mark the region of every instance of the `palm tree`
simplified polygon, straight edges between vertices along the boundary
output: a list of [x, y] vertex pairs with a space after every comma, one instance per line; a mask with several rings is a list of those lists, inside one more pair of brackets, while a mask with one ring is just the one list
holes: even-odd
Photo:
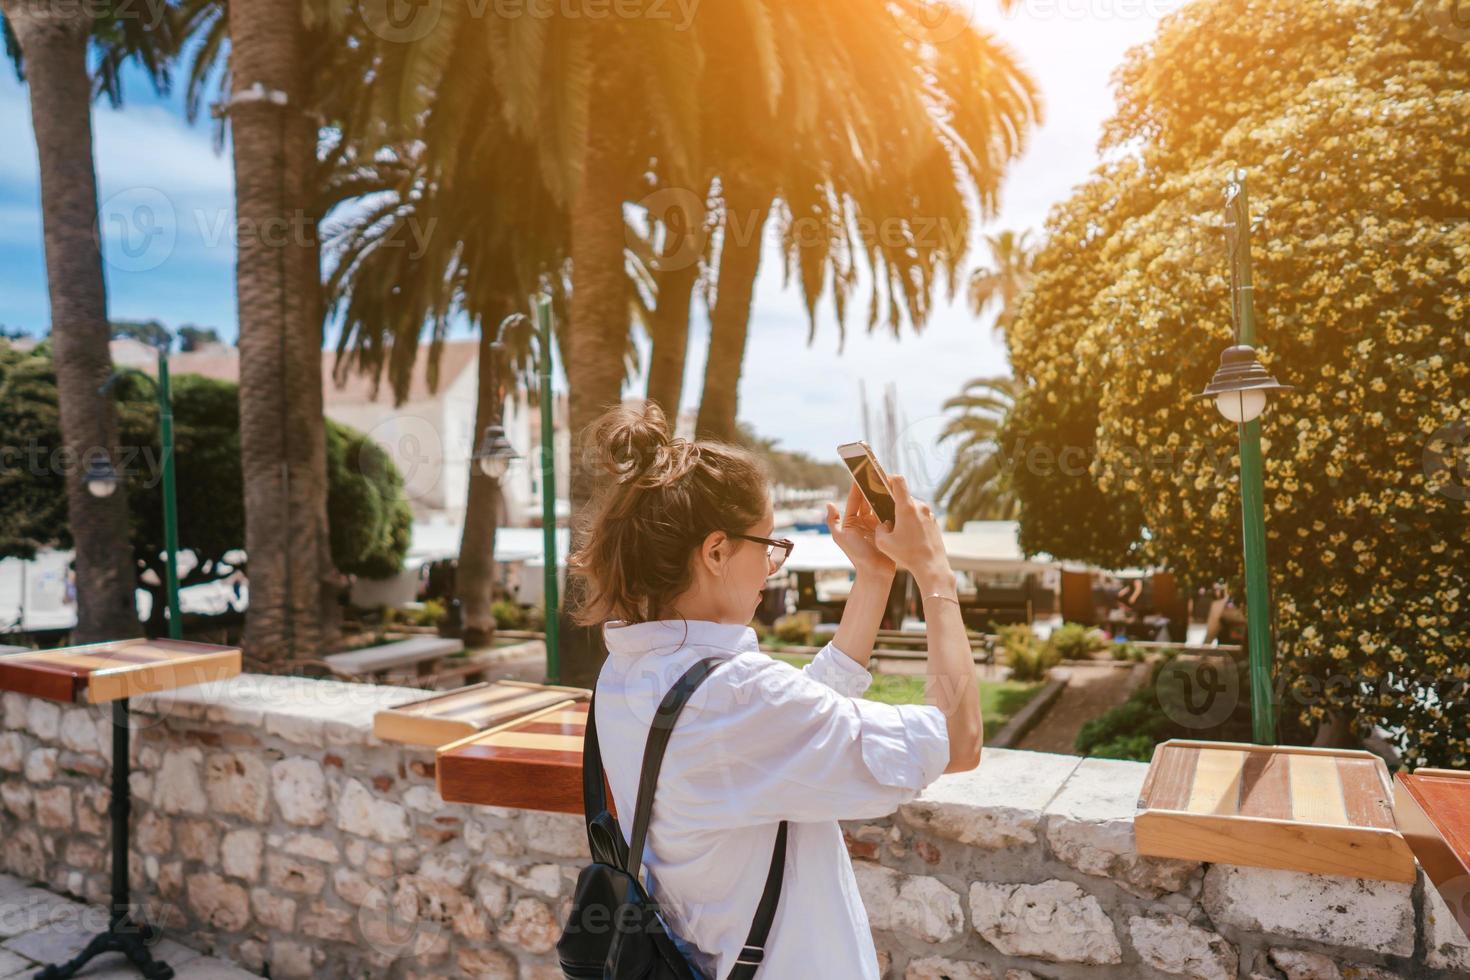
[[[780, 36], [797, 36], [807, 64], [820, 66], [821, 82], [789, 86], [776, 117], [791, 121], [774, 141], [759, 136], [775, 131], [768, 120], [758, 120], [732, 142], [746, 149], [723, 173], [733, 175], [735, 211], [754, 231], [732, 237], [736, 244], [728, 282], [723, 244], [698, 429], [702, 436], [729, 439], [734, 436], [738, 389], [765, 214], [780, 215], [786, 271], [800, 277], [812, 335], [817, 301], [830, 284], [841, 330], [858, 259], [864, 260], [873, 284], [869, 307], [869, 330], [884, 318], [896, 336], [904, 315], [921, 330], [931, 309], [934, 287], [943, 281], [951, 292], [965, 248], [973, 194], [982, 215], [993, 214], [1004, 167], [1021, 152], [1026, 131], [1041, 116], [1037, 88], [1005, 46], [989, 35], [972, 29], [939, 44], [927, 36], [921, 14], [900, 3], [890, 16], [917, 18], [899, 27], [887, 16], [873, 24], [847, 16], [835, 21], [822, 5], [791, 5], [793, 23]], [[809, 128], [801, 128], [803, 102], [818, 108]]]
[[[76, 554], [78, 620], [73, 639], [82, 643], [136, 636], [139, 630], [135, 600], [136, 572], [130, 556], [127, 495], [120, 479], [112, 495], [98, 498], [86, 490], [85, 467], [95, 457], [117, 458], [118, 423], [112, 400], [98, 391], [111, 375], [110, 337], [99, 230], [97, 194], [90, 109], [94, 93], [106, 94], [115, 105], [121, 100], [121, 67], [130, 60], [139, 63], [161, 91], [169, 80], [157, 53], [168, 48], [167, 23], [151, 23], [131, 12], [98, 18], [92, 5], [42, 4], [18, 0], [0, 0], [6, 47], [28, 89], [39, 162], [46, 267], [63, 448], [79, 464], [66, 476], [68, 519]], [[87, 69], [89, 47], [95, 39], [99, 56], [95, 79]]]
[[1025, 231], [1019, 234], [1006, 229], [997, 235], [985, 235], [984, 239], [990, 254], [990, 265], [973, 270], [969, 280], [967, 294], [972, 311], [978, 318], [993, 303], [997, 304], [998, 312], [993, 325], [994, 332], [1005, 333], [1016, 315], [1018, 299], [1030, 284], [1033, 274], [1033, 264], [1037, 249], [1030, 240], [1030, 231]]
[[[547, 199], [537, 174], [508, 166], [483, 168], [484, 161], [472, 161], [472, 170], [495, 180], [501, 189], [488, 195], [469, 182], [456, 193], [427, 180], [412, 145], [345, 169], [340, 184], [358, 194], [377, 184], [373, 206], [334, 226], [326, 243], [336, 262], [325, 291], [342, 324], [334, 373], [339, 377], [352, 370], [380, 380], [386, 372], [397, 405], [406, 397], [412, 368], [418, 357], [425, 324], [429, 325], [428, 372], [431, 388], [437, 387], [439, 354], [452, 317], [463, 313], [481, 333], [475, 439], [501, 414], [506, 382], [528, 384], [536, 366], [528, 331], [508, 333], [509, 362], [492, 388], [492, 341], [502, 317], [518, 310], [540, 282], [558, 283], [565, 252], [564, 221]], [[471, 467], [457, 576], [464, 640], [471, 646], [485, 645], [493, 633], [492, 597], [494, 540], [503, 498], [499, 481]], [[512, 156], [517, 148], [505, 140], [478, 140], [478, 152]], [[473, 444], [450, 449], [468, 457]]]
[[954, 460], [935, 492], [935, 497], [943, 502], [950, 529], [954, 530], [968, 520], [1014, 520], [1020, 513], [1020, 501], [1011, 485], [1000, 441], [1005, 418], [1016, 402], [1016, 378], [976, 378], [968, 382], [957, 396], [944, 401], [944, 410], [958, 413], [947, 422], [939, 435], [939, 442], [956, 441]]
[[232, 0], [226, 7], [229, 47], [227, 112], [233, 151], [237, 237], [236, 276], [239, 328], [241, 449], [250, 599], [243, 641], [245, 654], [262, 661], [288, 662], [319, 657], [334, 641], [334, 620], [323, 618], [340, 581], [332, 566], [326, 516], [326, 457], [322, 386], [322, 303], [313, 191], [317, 135], [312, 80], [313, 54], [301, 4], [286, 0]]
[[[497, 114], [483, 120], [478, 110], [502, 100], [476, 49], [459, 43], [448, 52], [444, 84], [427, 96], [421, 109], [405, 120], [391, 101], [414, 62], [399, 45], [375, 51], [362, 102], [345, 118], [329, 209], [351, 198], [373, 202], [333, 229], [328, 244], [336, 263], [326, 292], [341, 321], [335, 374], [354, 370], [379, 379], [386, 373], [397, 402], [401, 402], [427, 326], [429, 382], [436, 385], [439, 351], [453, 317], [463, 314], [481, 333], [475, 440], [501, 414], [507, 381], [531, 388], [542, 352], [533, 351], [528, 330], [506, 335], [510, 372], [492, 389], [490, 344], [504, 315], [524, 309], [532, 291], [548, 290], [560, 315], [567, 307], [569, 231], [565, 207], [550, 194], [533, 147], [502, 126]], [[503, 499], [499, 482], [472, 468], [456, 580], [467, 644], [480, 645], [492, 635], [493, 541]], [[648, 322], [647, 296], [652, 275], [642, 237], [629, 230], [624, 269], [640, 287], [628, 289], [630, 322]], [[637, 370], [636, 353], [629, 334], [619, 362], [626, 374]], [[420, 242], [419, 250], [404, 248], [406, 242]]]
[[1009, 482], [1007, 468], [999, 438], [1006, 417], [1014, 403], [1017, 382], [1011, 377], [974, 378], [966, 384], [960, 394], [945, 401], [942, 409], [959, 413], [947, 421], [939, 437], [940, 444], [956, 439], [954, 461], [936, 489], [936, 498], [943, 503], [951, 531], [968, 520], [1015, 519], [1019, 513], [1019, 500]]
[[351, 28], [368, 35], [364, 24], [348, 24], [316, 4], [299, 5], [280, 0], [185, 0], [170, 11], [178, 54], [193, 41], [184, 107], [192, 122], [217, 76], [227, 97], [218, 110], [217, 145], [223, 146], [227, 130], [233, 137], [237, 234], [236, 280], [239, 315], [241, 450], [246, 510], [246, 547], [252, 594], [244, 638], [245, 651], [256, 660], [281, 664], [315, 659], [336, 644], [340, 612], [338, 596], [344, 580], [332, 562], [327, 521], [326, 435], [322, 383], [323, 306], [319, 225], [324, 209], [320, 192], [330, 160], [317, 160], [318, 125], [332, 126], [363, 76], [362, 38], [347, 39]]
[[[677, 420], [682, 399], [692, 304], [703, 275], [702, 265], [709, 260], [709, 223], [705, 205], [707, 186], [696, 185], [698, 192], [673, 190], [664, 213], [649, 216], [658, 228], [649, 230], [649, 238], [658, 240], [657, 253], [653, 261], [655, 304], [649, 315], [650, 352], [646, 399], [660, 405], [668, 419]], [[659, 191], [649, 197], [655, 199]]]

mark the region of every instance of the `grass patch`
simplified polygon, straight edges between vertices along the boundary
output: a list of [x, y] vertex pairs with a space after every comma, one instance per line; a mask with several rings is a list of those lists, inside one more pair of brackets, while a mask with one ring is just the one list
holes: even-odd
[[[983, 718], [988, 731], [994, 731], [1004, 724], [1036, 695], [1044, 684], [1040, 683], [1013, 681], [983, 681], [977, 681]], [[893, 704], [924, 704], [924, 677], [874, 673], [872, 684], [863, 696], [870, 700]], [[812, 656], [773, 654], [773, 657], [800, 669], [812, 660]]]

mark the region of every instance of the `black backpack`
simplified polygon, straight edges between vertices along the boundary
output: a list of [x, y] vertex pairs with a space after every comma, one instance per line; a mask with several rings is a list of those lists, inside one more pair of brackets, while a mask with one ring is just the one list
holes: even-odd
[[[616, 818], [607, 809], [602, 762], [595, 727], [595, 689], [589, 709], [584, 742], [583, 775], [584, 811], [593, 863], [583, 868], [578, 877], [570, 915], [556, 946], [561, 968], [568, 980], [709, 980], [696, 965], [689, 962], [669, 934], [658, 902], [649, 896], [638, 875], [659, 770], [676, 718], [693, 692], [725, 658], [709, 657], [696, 662], [675, 682], [658, 707], [646, 742], [630, 846], [625, 842]], [[752, 980], [763, 957], [763, 948], [779, 900], [785, 861], [788, 822], [782, 820], [779, 827], [767, 880], [745, 946], [729, 975], [729, 980]]]

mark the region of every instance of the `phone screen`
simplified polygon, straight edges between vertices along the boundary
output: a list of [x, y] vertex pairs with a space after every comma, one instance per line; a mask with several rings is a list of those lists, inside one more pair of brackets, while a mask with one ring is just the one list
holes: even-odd
[[881, 475], [870, 457], [864, 453], [859, 455], [843, 458], [844, 463], [848, 466], [857, 484], [880, 520], [892, 525], [895, 517], [894, 502]]

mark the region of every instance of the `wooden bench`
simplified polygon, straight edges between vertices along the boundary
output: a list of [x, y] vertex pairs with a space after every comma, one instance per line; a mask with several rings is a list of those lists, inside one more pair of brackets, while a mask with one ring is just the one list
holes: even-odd
[[433, 636], [421, 636], [353, 651], [327, 655], [322, 659], [334, 672], [351, 677], [371, 677], [375, 680], [384, 680], [389, 672], [412, 667], [421, 676], [432, 674], [439, 660], [465, 650], [462, 640]]

